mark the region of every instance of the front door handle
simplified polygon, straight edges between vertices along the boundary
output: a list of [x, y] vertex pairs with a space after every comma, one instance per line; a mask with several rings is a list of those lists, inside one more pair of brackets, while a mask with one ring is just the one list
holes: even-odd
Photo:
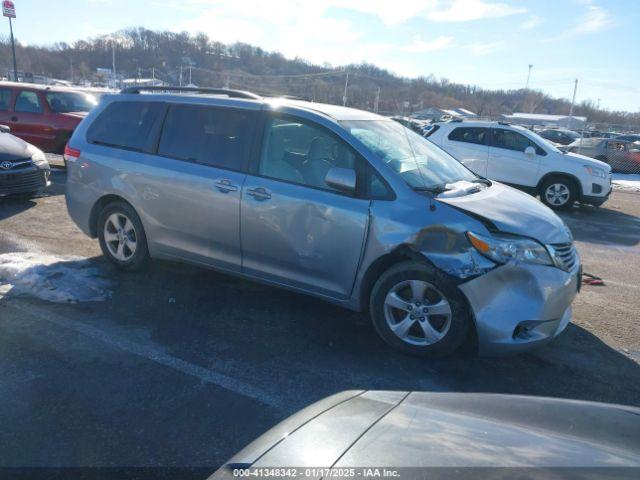
[[18, 121], [18, 117], [16, 116], [12, 116], [11, 119], [11, 121], [15, 122]]
[[231, 181], [227, 179], [220, 179], [215, 182], [215, 185], [218, 190], [223, 193], [234, 192], [238, 190], [237, 186], [233, 185]]
[[271, 198], [271, 194], [264, 188], [262, 187], [258, 187], [256, 188], [247, 190], [247, 194], [252, 197], [256, 200], [261, 201], [263, 201]]

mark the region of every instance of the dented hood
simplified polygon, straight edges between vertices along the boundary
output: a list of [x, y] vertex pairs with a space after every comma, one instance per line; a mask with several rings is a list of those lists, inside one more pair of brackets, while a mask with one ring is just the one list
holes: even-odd
[[533, 197], [525, 193], [497, 182], [493, 182], [491, 187], [486, 188], [476, 193], [458, 197], [446, 198], [438, 198], [438, 201], [448, 204], [459, 209], [487, 219], [503, 232], [533, 238], [545, 244], [556, 243], [563, 243], [571, 241], [571, 235], [563, 221], [550, 209]]

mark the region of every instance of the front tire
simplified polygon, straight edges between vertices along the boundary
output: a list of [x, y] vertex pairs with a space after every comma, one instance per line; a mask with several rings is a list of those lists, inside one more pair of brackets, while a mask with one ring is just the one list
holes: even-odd
[[541, 186], [539, 192], [540, 198], [543, 203], [550, 208], [556, 210], [570, 209], [578, 198], [578, 188], [573, 180], [569, 178], [561, 176], [554, 176], [545, 180]]
[[466, 338], [472, 322], [464, 297], [452, 280], [428, 264], [415, 261], [407, 261], [394, 266], [382, 274], [372, 289], [369, 308], [372, 321], [377, 332], [386, 343], [398, 350], [407, 354], [436, 358], [451, 354], [461, 346]]
[[149, 259], [146, 237], [140, 218], [131, 206], [123, 201], [109, 203], [99, 214], [97, 227], [100, 246], [105, 257], [120, 269], [130, 271], [138, 270], [145, 266]]

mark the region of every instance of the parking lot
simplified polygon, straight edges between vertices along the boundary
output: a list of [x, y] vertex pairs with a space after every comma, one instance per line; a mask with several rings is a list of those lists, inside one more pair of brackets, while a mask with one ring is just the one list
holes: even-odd
[[[574, 305], [573, 323], [550, 345], [523, 355], [506, 358], [478, 358], [469, 351], [436, 361], [404, 356], [391, 350], [379, 339], [366, 317], [315, 299], [190, 266], [155, 262], [143, 273], [117, 273], [103, 261], [97, 241], [86, 238], [67, 216], [64, 199], [65, 170], [55, 169], [52, 184], [45, 196], [30, 201], [0, 200], [0, 254], [16, 253], [18, 258], [55, 258], [71, 271], [82, 267], [88, 278], [98, 277], [111, 297], [101, 302], [53, 303], [4, 288], [0, 302], [0, 453], [5, 466], [139, 466], [216, 467], [259, 434], [304, 406], [330, 394], [350, 388], [513, 393], [548, 396], [640, 405], [640, 331], [638, 327], [640, 230], [640, 193], [617, 190], [602, 208], [578, 207], [561, 215], [573, 232], [586, 272], [604, 278], [605, 286], [584, 286]], [[53, 274], [40, 296], [50, 295], [62, 278]], [[95, 270], [86, 270], [86, 258]]]

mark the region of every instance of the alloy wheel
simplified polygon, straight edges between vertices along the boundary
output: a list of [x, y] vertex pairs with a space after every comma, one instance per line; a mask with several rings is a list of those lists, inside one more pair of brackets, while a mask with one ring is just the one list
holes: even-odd
[[570, 192], [569, 188], [565, 185], [560, 183], [555, 183], [550, 185], [549, 185], [545, 191], [545, 198], [548, 203], [555, 206], [561, 206], [567, 203], [570, 197]]
[[134, 255], [137, 248], [137, 235], [132, 221], [124, 213], [113, 213], [107, 219], [104, 225], [104, 241], [108, 250], [113, 257], [120, 261], [129, 261]]
[[387, 324], [393, 333], [404, 342], [414, 345], [422, 346], [435, 344], [447, 334], [451, 325], [452, 314], [451, 305], [444, 295], [430, 283], [420, 280], [406, 280], [397, 284], [388, 291], [384, 304], [384, 313]]

